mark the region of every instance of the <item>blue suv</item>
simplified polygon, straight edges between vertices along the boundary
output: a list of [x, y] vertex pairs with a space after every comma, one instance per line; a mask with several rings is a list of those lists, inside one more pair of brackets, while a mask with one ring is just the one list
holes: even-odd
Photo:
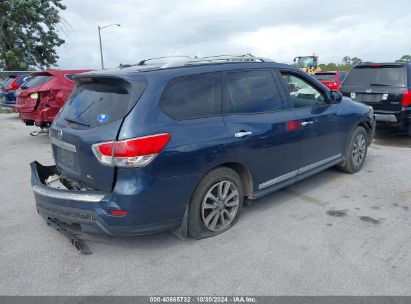
[[136, 65], [117, 69], [83, 73], [75, 76], [76, 88], [50, 128], [50, 136], [55, 166], [44, 166], [36, 162], [31, 163], [32, 185], [38, 212], [45, 220], [81, 227], [82, 232], [115, 235], [133, 235], [172, 230], [196, 239], [213, 236], [232, 227], [240, 215], [244, 202], [256, 199], [335, 165], [347, 172], [354, 173], [361, 169], [374, 133], [375, 123], [372, 108], [344, 97], [337, 92], [331, 91], [311, 76], [291, 66], [245, 55], [237, 57], [214, 57], [165, 61], [143, 61]]

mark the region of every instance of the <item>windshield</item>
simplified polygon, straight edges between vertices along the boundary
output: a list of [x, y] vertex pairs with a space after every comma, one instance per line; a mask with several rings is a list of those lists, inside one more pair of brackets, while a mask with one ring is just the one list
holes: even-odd
[[302, 57], [298, 58], [297, 66], [301, 68], [307, 68], [305, 67], [312, 68], [316, 66], [316, 59], [312, 57]]
[[348, 75], [344, 82], [344, 86], [379, 86], [377, 85], [386, 86], [392, 86], [405, 87], [405, 70], [403, 66], [382, 66], [378, 67], [366, 66], [361, 66], [353, 69]]
[[[123, 118], [127, 114], [131, 107], [131, 99], [128, 90], [123, 86], [119, 84], [109, 83], [85, 83], [78, 85], [61, 112], [60, 118], [66, 120], [73, 127], [94, 127], [111, 123]], [[138, 98], [142, 93], [145, 85], [141, 83], [142, 84], [137, 85], [138, 91]]]
[[323, 80], [330, 81], [334, 81], [335, 77], [335, 73], [322, 73], [320, 74], [316, 74], [314, 75], [316, 79], [321, 80], [319, 81]]
[[34, 88], [40, 86], [44, 84], [53, 78], [53, 76], [49, 75], [37, 75], [39, 76], [34, 76], [24, 83], [23, 83], [22, 87], [25, 88]]

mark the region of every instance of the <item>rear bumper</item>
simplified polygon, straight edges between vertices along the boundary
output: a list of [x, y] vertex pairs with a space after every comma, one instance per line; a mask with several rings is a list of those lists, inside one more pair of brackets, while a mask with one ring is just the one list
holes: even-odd
[[397, 117], [393, 114], [375, 114], [376, 121], [389, 122], [397, 122]]
[[[58, 220], [69, 225], [76, 224], [80, 226], [81, 230], [85, 233], [113, 235], [138, 235], [171, 230], [178, 228], [181, 224], [183, 214], [177, 218], [174, 217], [157, 221], [155, 214], [137, 214], [135, 209], [129, 206], [127, 210], [129, 213], [125, 216], [113, 216], [107, 211], [110, 209], [126, 209], [121, 205], [121, 201], [125, 198], [113, 192], [87, 191], [80, 191], [64, 189], [58, 189], [48, 186], [45, 182], [48, 177], [58, 172], [55, 166], [43, 166], [37, 162], [31, 162], [31, 183], [36, 203], [36, 208], [39, 214], [46, 220], [49, 218]], [[146, 206], [153, 202], [136, 202], [137, 197], [129, 197], [134, 205], [143, 204]], [[152, 220], [142, 222], [141, 218], [152, 218]], [[152, 212], [161, 212], [161, 210], [153, 210]]]
[[401, 111], [388, 111], [374, 110], [375, 117], [377, 122], [387, 122], [399, 124], [403, 125], [407, 125], [410, 124], [411, 120], [411, 108], [406, 108]]
[[36, 126], [43, 127], [43, 126], [51, 124], [55, 117], [58, 112], [59, 109], [51, 108], [38, 109], [32, 112], [21, 112], [18, 107], [15, 107], [15, 109], [20, 115], [20, 119], [24, 122], [33, 122]]

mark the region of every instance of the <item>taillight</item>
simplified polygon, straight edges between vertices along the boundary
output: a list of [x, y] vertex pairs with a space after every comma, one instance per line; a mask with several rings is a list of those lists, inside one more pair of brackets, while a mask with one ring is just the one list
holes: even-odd
[[402, 106], [405, 107], [411, 106], [411, 90], [404, 90], [403, 95], [402, 102]]
[[334, 90], [338, 89], [337, 88], [337, 83], [333, 82], [328, 85], [329, 89]]
[[164, 148], [170, 139], [172, 137], [167, 133], [153, 135], [119, 141], [114, 141], [95, 144], [91, 147], [95, 155], [100, 162], [105, 165], [123, 167], [143, 167], [149, 164]]

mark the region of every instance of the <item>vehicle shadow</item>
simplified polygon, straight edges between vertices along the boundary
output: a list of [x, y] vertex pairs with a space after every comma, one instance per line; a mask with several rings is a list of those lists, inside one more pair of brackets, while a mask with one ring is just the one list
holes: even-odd
[[333, 167], [322, 172], [316, 174], [308, 178], [274, 192], [260, 199], [253, 201], [246, 211], [242, 214], [241, 218], [244, 219], [256, 212], [266, 212], [270, 209], [275, 208], [279, 205], [287, 203], [296, 199], [297, 198], [311, 204], [314, 204], [318, 206], [325, 207], [331, 203], [329, 202], [307, 194], [310, 189], [314, 189], [327, 184], [332, 183], [339, 179], [346, 177], [348, 175]]
[[377, 145], [395, 147], [407, 148], [411, 148], [411, 137], [409, 137], [406, 130], [404, 130], [388, 126], [377, 126], [376, 132], [374, 138], [373, 144]]
[[[266, 212], [283, 204], [290, 203], [297, 198], [301, 199], [309, 203], [324, 207], [325, 208], [330, 202], [324, 201], [306, 194], [309, 189], [316, 188], [325, 184], [334, 182], [336, 179], [343, 178], [346, 174], [334, 168], [330, 168], [309, 178], [296, 183], [252, 202], [251, 206], [245, 206], [238, 223], [247, 224], [251, 217], [254, 217], [256, 213]], [[122, 237], [112, 237], [97, 235], [81, 235], [81, 239], [90, 244], [91, 250], [97, 252], [104, 247], [104, 250], [116, 250], [118, 248], [134, 250], [139, 249], [147, 251], [169, 249], [176, 246], [191, 246], [199, 241], [191, 239], [181, 240], [170, 232], [163, 232], [154, 234], [138, 236]], [[201, 240], [204, 242], [215, 238]]]

